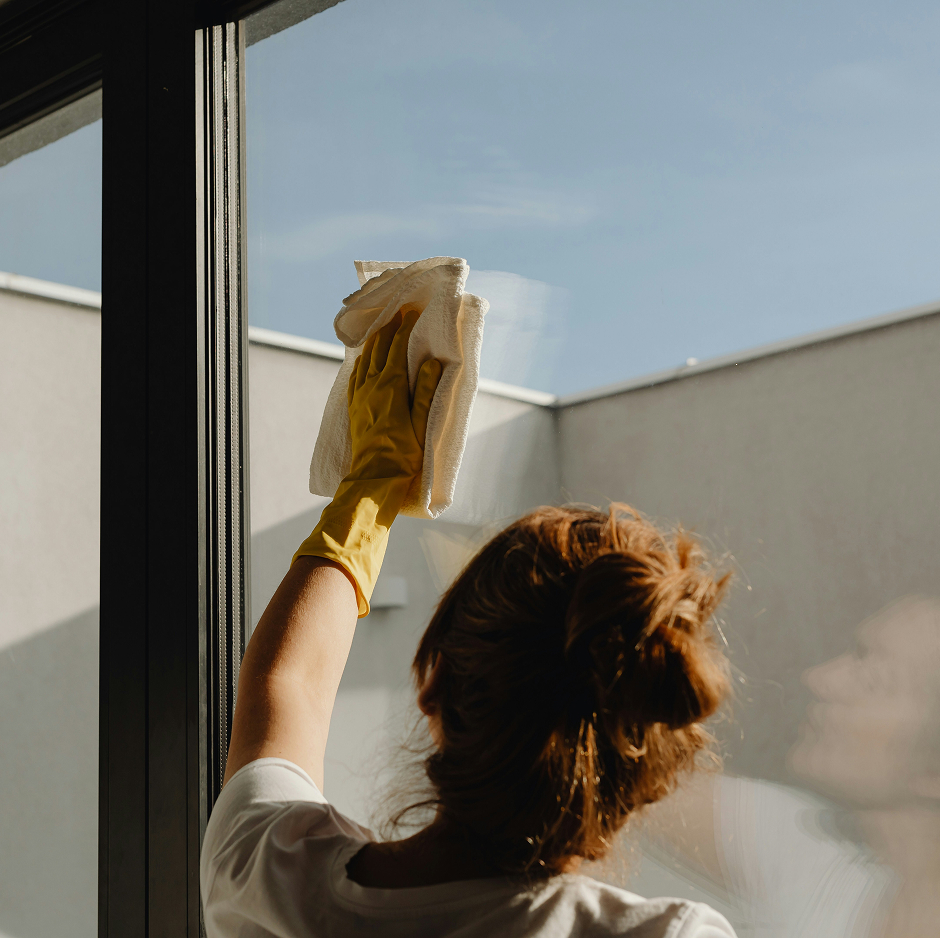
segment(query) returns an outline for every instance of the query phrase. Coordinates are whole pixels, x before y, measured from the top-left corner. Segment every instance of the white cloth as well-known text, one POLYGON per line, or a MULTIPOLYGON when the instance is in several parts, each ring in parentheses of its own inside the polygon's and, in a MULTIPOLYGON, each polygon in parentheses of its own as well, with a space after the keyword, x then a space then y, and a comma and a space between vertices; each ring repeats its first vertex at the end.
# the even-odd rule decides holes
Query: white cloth
POLYGON ((530 887, 508 878, 455 882, 419 888, 390 889, 364 888, 346 877, 346 863, 371 839, 370 833, 329 806, 312 780, 301 768, 283 759, 267 758, 250 763, 235 774, 223 790, 209 820, 201 857, 201 884, 207 938, 395 938, 399 936, 486 938, 534 936, 541 938, 625 936, 632 938, 735 938, 729 923, 707 905, 676 899, 647 900, 581 875, 562 875, 530 887))
POLYGON ((310 467, 310 492, 331 498, 351 465, 351 442, 347 404, 347 389, 350 374, 364 343, 405 305, 413 303, 423 310, 409 340, 408 365, 410 386, 413 393, 419 367, 432 356, 443 363, 443 373, 430 410, 422 474, 410 488, 401 513, 433 519, 452 504, 458 471, 465 447, 479 376, 484 317, 489 305, 485 299, 462 292, 470 268, 462 258, 436 257, 405 265, 399 262, 356 261, 361 289, 347 297, 334 323, 336 335, 346 347, 345 359, 327 400, 310 467))

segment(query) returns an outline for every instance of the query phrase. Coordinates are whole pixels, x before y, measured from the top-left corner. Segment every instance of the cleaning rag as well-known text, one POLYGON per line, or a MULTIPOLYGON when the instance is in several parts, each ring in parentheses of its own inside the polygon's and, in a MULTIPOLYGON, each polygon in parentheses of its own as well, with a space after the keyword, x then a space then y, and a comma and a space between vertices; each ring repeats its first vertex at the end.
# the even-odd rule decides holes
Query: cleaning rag
POLYGON ((352 455, 347 396, 348 379, 365 342, 400 310, 420 309, 421 313, 408 344, 409 386, 413 394, 419 368, 429 358, 439 359, 444 370, 429 412, 422 470, 409 489, 400 513, 434 519, 452 504, 459 467, 466 444, 472 408, 478 385, 486 300, 463 291, 469 268, 464 258, 434 257, 413 263, 356 261, 361 288, 343 300, 343 307, 334 320, 335 333, 346 347, 345 358, 327 400, 310 467, 310 492, 331 498, 350 469, 352 455))

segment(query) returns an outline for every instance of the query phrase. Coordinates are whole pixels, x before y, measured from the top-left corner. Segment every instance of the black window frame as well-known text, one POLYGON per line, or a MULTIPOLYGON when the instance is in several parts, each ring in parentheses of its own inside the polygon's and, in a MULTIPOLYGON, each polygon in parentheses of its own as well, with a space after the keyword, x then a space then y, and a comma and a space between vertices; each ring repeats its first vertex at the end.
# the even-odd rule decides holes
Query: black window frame
MULTIPOLYGON (((102 87, 103 91, 101 510, 99 785, 99 936, 200 935, 199 850, 209 812, 221 787, 230 721, 250 606, 247 417, 247 344, 244 167, 244 16, 268 6, 268 0, 232 1, 8 0, 0 6, 0 138, 102 87)), ((328 0, 309 0, 292 19, 281 10, 271 32, 333 4, 328 0)))

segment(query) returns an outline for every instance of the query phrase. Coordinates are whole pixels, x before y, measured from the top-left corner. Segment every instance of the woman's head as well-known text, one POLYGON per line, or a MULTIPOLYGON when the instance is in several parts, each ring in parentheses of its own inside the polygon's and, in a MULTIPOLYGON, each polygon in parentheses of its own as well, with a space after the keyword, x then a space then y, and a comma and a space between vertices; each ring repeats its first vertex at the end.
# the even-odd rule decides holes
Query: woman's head
POLYGON ((466 832, 496 865, 507 871, 560 871, 572 857, 599 858, 632 810, 664 797, 711 739, 700 723, 717 710, 728 690, 727 664, 712 638, 709 622, 728 577, 714 578, 696 541, 681 531, 669 538, 626 506, 613 505, 609 513, 571 508, 540 508, 512 524, 483 547, 444 596, 418 648, 414 668, 423 710, 433 716, 438 746, 425 765, 443 815, 466 832))

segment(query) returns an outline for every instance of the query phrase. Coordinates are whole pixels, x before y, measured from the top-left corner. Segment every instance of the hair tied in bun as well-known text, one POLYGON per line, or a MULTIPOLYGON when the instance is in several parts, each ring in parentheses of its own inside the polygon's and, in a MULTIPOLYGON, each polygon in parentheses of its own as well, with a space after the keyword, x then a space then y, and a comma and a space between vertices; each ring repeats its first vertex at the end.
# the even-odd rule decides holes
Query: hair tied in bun
POLYGON ((627 506, 614 504, 607 513, 591 509, 540 507, 495 536, 474 558, 444 596, 420 644, 414 666, 417 685, 423 687, 439 653, 448 661, 448 677, 436 693, 442 742, 424 763, 438 805, 454 823, 471 832, 499 869, 508 872, 562 872, 571 856, 598 859, 632 811, 665 797, 713 740, 702 722, 717 710, 728 691, 727 663, 711 639, 709 623, 728 578, 713 573, 698 542, 684 531, 663 532, 627 506))

